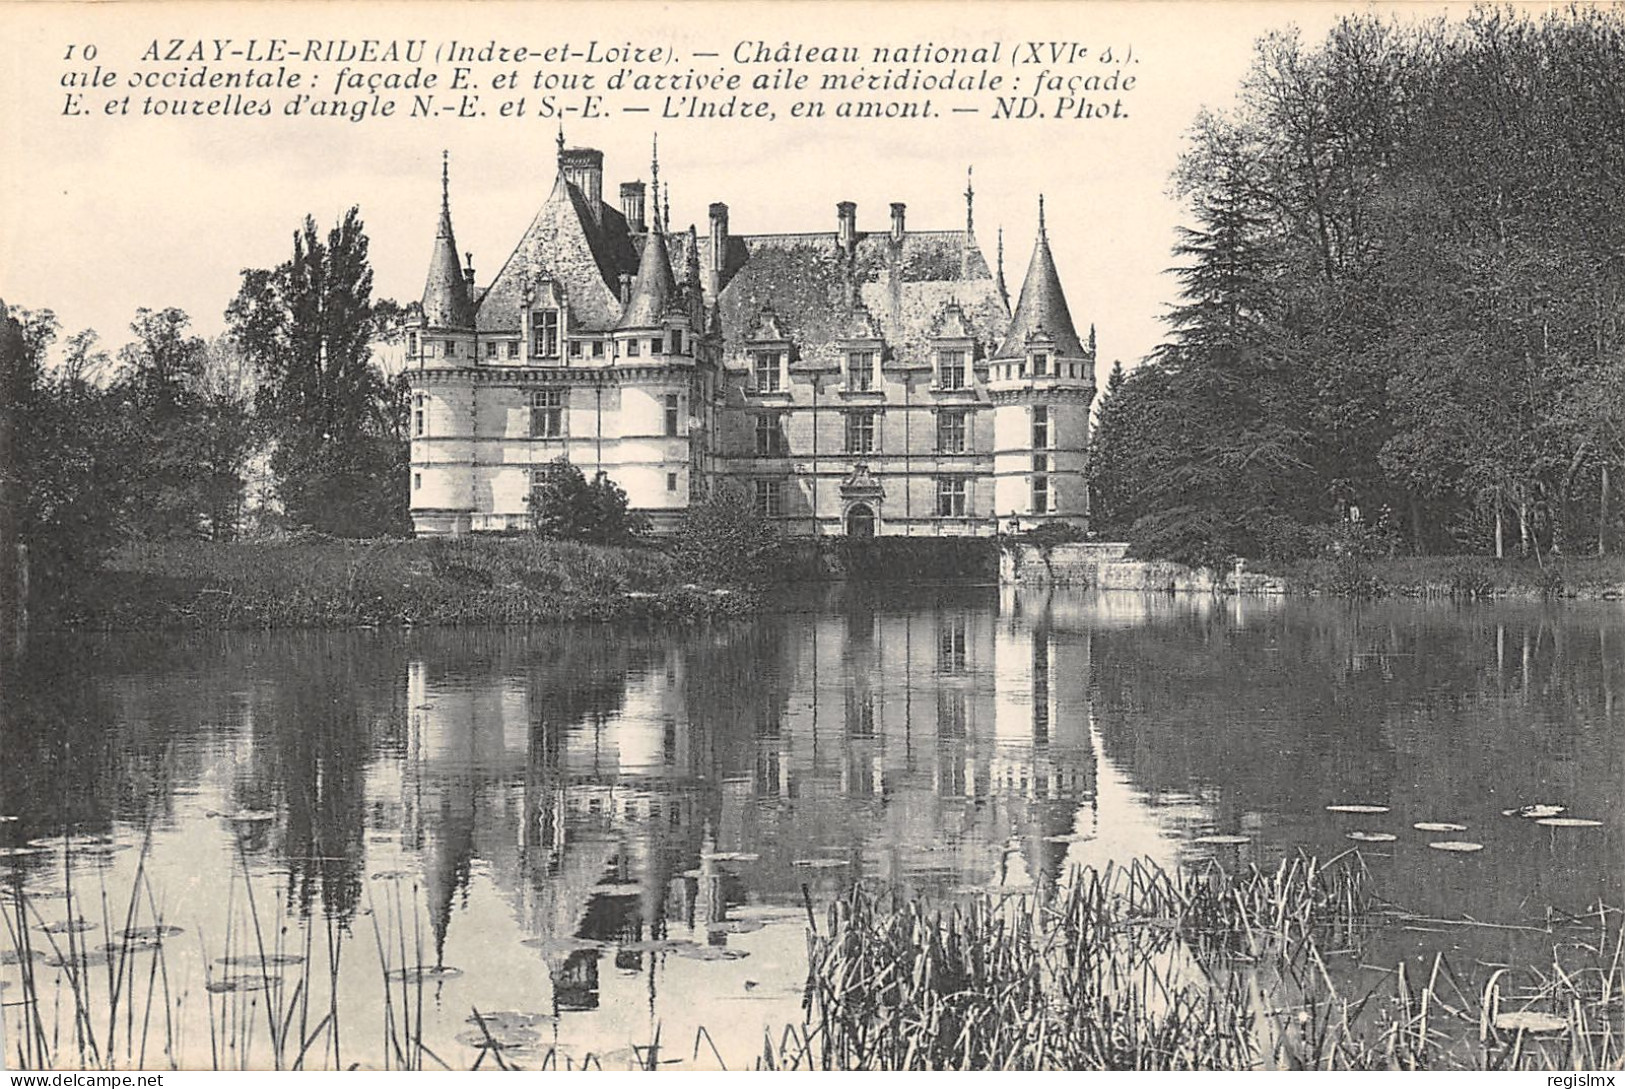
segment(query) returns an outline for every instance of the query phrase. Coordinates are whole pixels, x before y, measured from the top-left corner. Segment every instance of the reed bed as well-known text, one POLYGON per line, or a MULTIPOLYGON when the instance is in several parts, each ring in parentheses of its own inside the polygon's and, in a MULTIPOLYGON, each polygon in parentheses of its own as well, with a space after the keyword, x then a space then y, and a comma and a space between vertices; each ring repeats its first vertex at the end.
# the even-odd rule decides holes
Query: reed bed
POLYGON ((1481 979, 1457 971, 1441 953, 1421 976, 1402 962, 1389 972, 1360 967, 1362 945, 1393 913, 1374 897, 1357 853, 1323 864, 1306 855, 1235 875, 1216 868, 1172 875, 1147 862, 1076 872, 1053 892, 990 892, 954 903, 930 904, 890 889, 861 885, 829 907, 825 934, 810 934, 806 1023, 765 1040, 759 1068, 852 1070, 1608 1068, 1620 1065, 1621 931, 1618 912, 1603 909, 1555 928, 1552 964, 1516 972, 1500 967, 1481 979))

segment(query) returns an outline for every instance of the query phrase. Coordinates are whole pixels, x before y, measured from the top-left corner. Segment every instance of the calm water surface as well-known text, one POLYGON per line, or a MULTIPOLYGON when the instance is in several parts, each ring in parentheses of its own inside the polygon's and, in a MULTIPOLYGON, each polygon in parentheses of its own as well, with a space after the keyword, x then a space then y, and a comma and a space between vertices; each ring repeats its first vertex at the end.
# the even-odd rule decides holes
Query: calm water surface
MULTIPOLYGON (((164 952, 174 1013, 164 1037, 181 1066, 269 1065, 266 1033, 251 1031, 259 993, 210 993, 205 987, 247 970, 224 960, 314 942, 313 1005, 325 1011, 329 934, 339 941, 340 1064, 385 1065, 383 964, 440 966, 423 985, 423 1039, 455 1069, 481 1058, 467 1037, 470 1010, 539 1013, 532 1053, 624 1064, 660 1030, 664 1057, 690 1061, 701 1025, 731 1066, 761 1053, 763 1031, 799 1020, 806 945, 803 888, 820 907, 856 880, 880 877, 935 896, 1040 884, 1072 867, 1148 856, 1166 867, 1274 862, 1300 848, 1328 857, 1354 846, 1349 831, 1389 832, 1395 841, 1359 844, 1382 895, 1423 916, 1518 925, 1625 899, 1625 610, 1616 605, 1370 605, 981 589, 884 591, 849 587, 787 602, 785 612, 714 626, 249 635, 35 641, 24 671, 4 681, 0 879, 31 894, 31 945, 49 947, 45 926, 67 921, 69 882, 100 945, 109 914, 118 929, 140 864, 165 923, 183 928, 164 952), (1531 803, 1557 804, 1601 827, 1547 828, 1501 811, 1531 803), (1483 843, 1477 854, 1445 854, 1427 845, 1442 838, 1483 843), (1327 812, 1347 802, 1390 807, 1370 817, 1327 812), (75 849, 28 847, 69 829, 75 849), (1449 835, 1413 830, 1427 820, 1468 826, 1449 835), (1246 837, 1236 846, 1196 842, 1214 834, 1246 837)), ((1528 931, 1415 925, 1382 934, 1365 959, 1543 963, 1552 938, 1528 931)), ((18 996, 18 966, 0 966, 0 1001, 18 996)), ((10 1002, 4 1024, 14 1035, 22 1008, 10 1002)))

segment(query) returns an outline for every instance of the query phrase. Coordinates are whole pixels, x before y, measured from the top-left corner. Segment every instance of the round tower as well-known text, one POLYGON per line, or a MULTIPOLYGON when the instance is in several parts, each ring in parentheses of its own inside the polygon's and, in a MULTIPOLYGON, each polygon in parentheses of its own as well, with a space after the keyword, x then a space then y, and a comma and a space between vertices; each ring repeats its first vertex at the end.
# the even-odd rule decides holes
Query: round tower
POLYGON ((994 408, 994 478, 995 512, 1004 530, 1024 530, 1051 522, 1069 522, 1081 528, 1087 525, 1088 510, 1085 477, 1091 403, 1095 394, 1093 329, 1086 346, 1076 331, 1047 240, 1043 197, 1039 198, 1037 239, 1012 320, 1002 344, 989 359, 988 389, 994 408))
POLYGON ((471 369, 478 364, 475 310, 471 294, 473 270, 460 265, 449 206, 449 155, 443 153, 440 219, 419 310, 407 322, 407 361, 411 378, 411 454, 410 509, 417 534, 467 533, 471 528, 474 503, 474 431, 475 391, 471 369))

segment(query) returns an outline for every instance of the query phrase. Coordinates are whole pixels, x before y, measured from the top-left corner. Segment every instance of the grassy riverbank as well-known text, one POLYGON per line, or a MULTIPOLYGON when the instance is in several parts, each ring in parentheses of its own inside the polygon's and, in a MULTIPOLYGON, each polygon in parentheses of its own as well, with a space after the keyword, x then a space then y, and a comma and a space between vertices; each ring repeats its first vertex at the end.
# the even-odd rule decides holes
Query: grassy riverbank
POLYGON ((1394 596, 1428 598, 1556 598, 1611 599, 1625 596, 1625 556, 1589 557, 1548 557, 1541 563, 1532 558, 1497 559, 1479 556, 1438 556, 1369 559, 1326 558, 1278 564, 1250 560, 1245 570, 1281 581, 1287 593, 1316 593, 1350 596, 1394 596))
POLYGON ((669 555, 655 548, 618 548, 515 537, 493 539, 348 541, 323 539, 249 543, 169 542, 128 546, 49 615, 35 615, 36 627, 102 630, 171 629, 246 629, 377 626, 501 624, 646 616, 675 617, 738 613, 749 607, 749 594, 693 587, 669 555))

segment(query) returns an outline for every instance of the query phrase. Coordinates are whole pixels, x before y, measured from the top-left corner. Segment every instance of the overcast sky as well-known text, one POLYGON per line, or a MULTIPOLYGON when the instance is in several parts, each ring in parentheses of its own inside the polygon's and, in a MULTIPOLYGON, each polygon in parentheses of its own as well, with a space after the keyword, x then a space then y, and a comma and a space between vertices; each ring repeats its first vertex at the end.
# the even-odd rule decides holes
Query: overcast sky
MULTIPOLYGON (((153 39, 367 37, 518 43, 657 42, 692 51, 731 52, 738 40, 868 46, 930 41, 940 45, 1055 40, 1134 49, 1137 86, 1123 101, 1131 116, 1122 121, 993 121, 985 115, 950 115, 935 121, 695 122, 634 115, 565 123, 569 144, 600 147, 606 154, 605 195, 613 204, 619 181, 648 177, 650 135, 659 130, 662 181, 670 185, 672 226, 705 225, 708 203, 726 201, 735 233, 834 229, 836 201, 856 201, 860 230, 885 230, 890 201, 906 201, 910 228, 943 230, 964 224, 965 167, 974 166, 976 234, 990 260, 1002 224, 1011 292, 1017 291, 1035 236, 1037 195, 1046 194, 1051 242, 1079 329, 1097 325, 1102 376, 1114 358, 1133 363, 1158 342, 1174 284, 1164 273, 1182 211, 1168 179, 1197 110, 1230 102, 1258 35, 1296 23, 1312 41, 1352 5, 1333 3, 927 3, 790 5, 738 1, 717 5, 423 3, 410 4, 0 4, 0 102, 5 196, 0 293, 8 303, 54 309, 66 332, 93 326, 110 348, 124 343, 136 307, 181 307, 203 334, 218 333, 244 267, 274 265, 290 255, 290 235, 307 212, 327 226, 358 203, 372 244, 376 295, 408 301, 420 295, 438 210, 441 149, 451 153, 453 210, 460 249, 472 250, 481 284, 496 273, 548 191, 554 174, 556 124, 539 120, 148 119, 63 116, 62 72, 95 68, 62 61, 68 44, 96 44, 102 68, 126 74, 153 39)), ((1380 5, 1404 18, 1437 14, 1444 4, 1380 5)))

